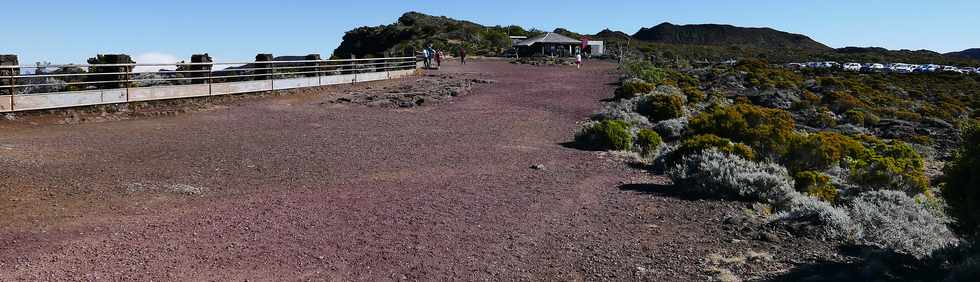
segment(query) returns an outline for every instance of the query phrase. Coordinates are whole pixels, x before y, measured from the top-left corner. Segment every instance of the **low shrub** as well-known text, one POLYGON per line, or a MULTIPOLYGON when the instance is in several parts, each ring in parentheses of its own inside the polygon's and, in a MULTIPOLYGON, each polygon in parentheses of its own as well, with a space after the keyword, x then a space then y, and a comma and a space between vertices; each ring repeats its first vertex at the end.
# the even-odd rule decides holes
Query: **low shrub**
POLYGON ((731 198, 772 203, 783 203, 793 192, 793 182, 785 168, 773 163, 758 163, 750 161, 739 156, 723 152, 714 148, 710 148, 699 152, 685 155, 675 165, 668 167, 667 174, 683 189, 703 195, 714 197, 731 198))
POLYGON ((755 159, 755 154, 753 150, 746 145, 732 142, 731 140, 708 134, 694 136, 684 140, 678 148, 673 151, 671 156, 666 160, 669 166, 687 155, 694 154, 710 149, 714 149, 724 153, 733 154, 745 159, 751 160, 755 159))
POLYGON ((943 221, 935 217, 927 210, 910 197, 903 193, 895 191, 874 191, 862 193, 851 202, 849 211, 852 219, 863 228, 862 243, 908 254, 921 258, 930 255, 933 251, 954 244, 956 240, 943 221))
POLYGON ((646 97, 640 97, 629 99, 622 99, 605 104, 598 114, 593 116, 593 120, 622 120, 631 125, 637 127, 651 127, 652 125, 650 121, 644 116, 636 112, 637 104, 645 101, 646 97))
POLYGON ((629 125, 625 122, 621 120, 604 120, 600 122, 592 122, 587 124, 580 130, 575 139, 577 144, 585 148, 599 150, 628 150, 632 148, 633 140, 629 125))
POLYGON ((861 140, 865 143, 866 150, 849 156, 849 167, 852 171, 850 179, 854 183, 868 188, 872 190, 893 190, 905 192, 912 196, 921 193, 928 195, 932 194, 929 189, 928 180, 925 175, 923 158, 908 144, 897 140, 885 141, 872 136, 862 136, 861 140))
POLYGON ((942 180, 944 184, 942 191, 948 205, 949 214, 956 219, 954 229, 963 236, 972 239, 980 238, 980 123, 973 123, 965 126, 963 131, 963 142, 951 161, 947 163, 942 180))
POLYGON ((618 91, 617 96, 623 98, 630 98, 649 93, 653 91, 657 87, 653 84, 640 79, 627 79, 623 81, 622 85, 618 91))
POLYGON ((681 118, 671 119, 658 122, 653 128, 663 137, 669 139, 676 139, 682 137, 687 127, 688 123, 688 118, 681 118))
POLYGON ((637 134, 636 142, 640 149, 643 155, 648 156, 655 152, 663 143, 661 136, 656 132, 652 130, 648 129, 640 129, 637 134))
POLYGON ((685 110, 685 102, 683 96, 675 95, 652 95, 648 97, 647 102, 639 108, 639 112, 652 120, 657 121, 668 120, 683 117, 685 110))
POLYGON ((682 88, 682 90, 687 98, 688 103, 699 103, 705 101, 707 95, 700 89, 695 86, 686 86, 682 88))
POLYGON ((627 76, 631 78, 636 78, 656 85, 663 84, 665 80, 669 78, 669 74, 667 70, 655 66, 651 63, 644 61, 639 61, 625 64, 625 71, 627 76))
POLYGON ((783 211, 777 213, 774 217, 774 221, 785 224, 802 225, 807 228, 806 232, 829 239, 851 242, 860 238, 863 232, 862 228, 851 219, 846 210, 835 207, 828 203, 812 197, 803 195, 797 193, 790 198, 783 211))
POLYGON ((845 92, 835 91, 827 94, 823 97, 822 102, 830 107, 834 112, 839 113, 843 113, 851 110, 857 108, 866 108, 867 104, 855 97, 845 92))
POLYGON ((832 128, 837 126, 837 120, 834 114, 828 110, 819 110, 807 119, 807 125, 817 128, 821 129, 832 128))
POLYGON ((784 161, 790 170, 796 172, 812 170, 817 171, 827 170, 833 166, 838 165, 846 164, 845 157, 864 153, 865 149, 861 142, 838 133, 828 132, 814 133, 816 134, 800 135, 794 136, 793 141, 787 154, 784 158, 784 161))
POLYGON ((844 120, 849 123, 855 125, 867 127, 868 126, 874 126, 880 123, 880 118, 873 113, 863 109, 852 109, 844 113, 844 120))
POLYGON ((754 59, 739 60, 734 69, 745 73, 745 79, 749 86, 765 89, 799 89, 803 82, 802 76, 790 70, 772 66, 766 61, 754 59))
POLYGON ((795 174, 794 178, 796 185, 796 190, 831 204, 837 204, 839 197, 839 193, 836 187, 831 182, 830 176, 816 171, 803 171, 795 174))
POLYGON ((898 110, 893 113, 894 118, 909 121, 918 122, 922 120, 922 115, 917 113, 903 110, 898 110))
POLYGON ((717 106, 692 118, 690 122, 690 129, 695 134, 712 134, 747 144, 757 151, 766 152, 771 156, 780 156, 786 153, 790 145, 790 141, 794 135, 795 122, 789 113, 783 110, 773 109, 746 104, 738 104, 733 106, 717 106))

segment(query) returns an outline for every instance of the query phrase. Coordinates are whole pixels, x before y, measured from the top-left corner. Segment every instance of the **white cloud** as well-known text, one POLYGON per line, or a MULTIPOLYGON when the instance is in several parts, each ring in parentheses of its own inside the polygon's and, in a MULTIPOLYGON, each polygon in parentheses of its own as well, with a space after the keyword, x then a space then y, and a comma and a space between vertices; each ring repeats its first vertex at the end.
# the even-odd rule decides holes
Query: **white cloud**
MULTIPOLYGON (((138 64, 174 64, 180 61, 176 56, 169 54, 154 52, 148 52, 150 53, 145 53, 135 56, 134 61, 138 64)), ((134 72, 154 72, 163 69, 173 70, 176 69, 176 66, 138 66, 134 68, 134 72)))

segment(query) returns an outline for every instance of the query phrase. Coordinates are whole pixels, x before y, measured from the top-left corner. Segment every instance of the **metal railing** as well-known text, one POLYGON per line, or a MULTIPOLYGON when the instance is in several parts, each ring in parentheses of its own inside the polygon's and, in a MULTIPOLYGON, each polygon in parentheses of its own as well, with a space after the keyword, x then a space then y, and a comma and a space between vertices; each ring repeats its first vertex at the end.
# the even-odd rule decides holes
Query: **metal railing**
MULTIPOLYGON (((162 64, 85 64, 18 66, 0 66, 0 96, 10 96, 0 98, 0 112, 18 111, 17 101, 19 97, 46 95, 66 96, 75 93, 87 93, 93 91, 122 90, 126 93, 125 101, 103 99, 98 103, 54 103, 43 108, 53 108, 83 105, 129 102, 131 92, 145 92, 142 88, 197 85, 207 86, 207 93, 181 93, 159 96, 164 99, 188 96, 222 95, 230 93, 215 93, 212 86, 246 82, 266 82, 270 87, 244 88, 231 92, 238 93, 336 84, 346 81, 352 83, 362 81, 392 78, 392 73, 403 73, 417 69, 417 57, 391 57, 381 58, 330 60, 310 60, 188 63, 162 64), (133 71, 147 68, 159 68, 155 71, 133 71), (22 75, 21 69, 32 70, 22 75), (285 86, 277 87, 277 82, 285 86), (9 105, 3 105, 9 100, 9 105)), ((27 109, 38 109, 37 104, 27 109)))

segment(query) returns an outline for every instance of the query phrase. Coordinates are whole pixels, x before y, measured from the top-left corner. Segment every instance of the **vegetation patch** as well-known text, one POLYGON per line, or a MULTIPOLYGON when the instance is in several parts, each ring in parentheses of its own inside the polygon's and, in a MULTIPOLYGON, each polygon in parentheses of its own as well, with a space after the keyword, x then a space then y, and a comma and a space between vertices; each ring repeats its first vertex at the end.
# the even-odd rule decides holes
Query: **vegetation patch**
POLYGON ((585 125, 576 136, 576 142, 580 147, 596 150, 628 150, 632 148, 633 142, 633 137, 628 124, 621 120, 604 120, 599 122, 592 122, 585 125))

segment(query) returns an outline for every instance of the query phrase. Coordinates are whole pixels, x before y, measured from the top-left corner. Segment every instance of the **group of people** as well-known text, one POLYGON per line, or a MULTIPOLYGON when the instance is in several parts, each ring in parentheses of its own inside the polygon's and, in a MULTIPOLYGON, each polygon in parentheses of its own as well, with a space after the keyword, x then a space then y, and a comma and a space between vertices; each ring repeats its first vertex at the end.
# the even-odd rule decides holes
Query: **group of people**
MULTIPOLYGON (((434 61, 437 67, 441 67, 442 61, 445 55, 442 50, 435 50, 432 44, 430 44, 425 48, 423 49, 422 54, 423 55, 425 68, 431 69, 434 61)), ((461 47, 458 50, 457 54, 461 64, 466 65, 466 52, 465 48, 461 47)))

